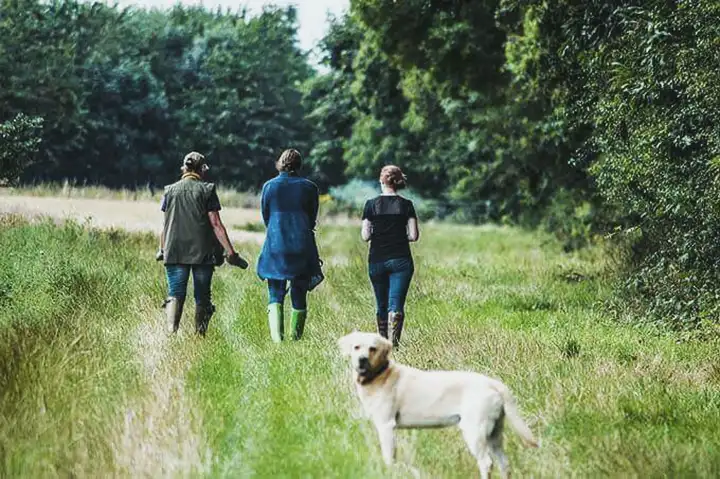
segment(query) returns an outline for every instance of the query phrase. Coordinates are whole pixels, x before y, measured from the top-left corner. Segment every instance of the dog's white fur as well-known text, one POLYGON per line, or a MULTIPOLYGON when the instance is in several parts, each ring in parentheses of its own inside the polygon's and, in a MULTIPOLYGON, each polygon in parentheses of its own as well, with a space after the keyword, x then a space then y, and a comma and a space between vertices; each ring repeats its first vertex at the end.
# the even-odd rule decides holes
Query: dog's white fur
POLYGON ((354 370, 356 389, 364 409, 373 422, 378 432, 384 461, 388 464, 394 463, 394 429, 399 428, 422 428, 458 426, 471 453, 476 458, 482 479, 488 477, 493 463, 491 453, 495 458, 503 477, 509 477, 509 464, 502 445, 502 431, 505 417, 528 446, 538 447, 532 433, 520 415, 510 390, 498 380, 473 372, 447 371, 424 371, 394 362, 389 358, 393 344, 376 333, 353 332, 339 339, 338 344, 343 354, 349 356, 354 370))

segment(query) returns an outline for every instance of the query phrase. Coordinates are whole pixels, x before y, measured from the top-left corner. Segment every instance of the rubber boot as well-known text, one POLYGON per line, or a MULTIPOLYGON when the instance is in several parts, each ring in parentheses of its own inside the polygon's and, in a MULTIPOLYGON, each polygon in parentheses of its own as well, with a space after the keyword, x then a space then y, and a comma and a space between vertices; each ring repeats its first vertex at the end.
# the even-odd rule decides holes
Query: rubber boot
POLYGON ((167 321, 167 329, 170 334, 177 332, 180 322, 183 310, 184 302, 184 297, 183 299, 175 297, 168 297, 165 301, 162 307, 165 309, 167 321))
POLYGON ((398 347, 399 345, 404 322, 404 317, 403 313, 391 312, 388 319, 392 326, 392 342, 394 347, 398 347))
POLYGON ((295 310, 293 307, 292 311, 291 324, 292 332, 292 336, 291 336, 293 340, 298 340, 302 337, 307 316, 307 310, 295 310))
POLYGON ((204 337, 206 333, 210 319, 215 311, 215 306, 211 303, 205 303, 203 304, 196 304, 195 315, 195 329, 197 334, 204 337))
POLYGON ((379 335, 387 339, 388 339, 388 316, 378 315, 376 316, 377 330, 379 335))
POLYGON ((271 338, 274 342, 278 343, 282 341, 284 337, 284 316, 283 305, 279 303, 272 303, 268 305, 268 319, 271 338))

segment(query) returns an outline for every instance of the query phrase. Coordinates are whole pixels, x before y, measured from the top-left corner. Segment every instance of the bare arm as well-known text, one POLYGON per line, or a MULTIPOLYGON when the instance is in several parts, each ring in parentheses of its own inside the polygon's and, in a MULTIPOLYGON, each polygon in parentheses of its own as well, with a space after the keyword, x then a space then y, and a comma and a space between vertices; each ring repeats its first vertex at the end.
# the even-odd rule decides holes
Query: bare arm
POLYGON ((372 224, 370 220, 366 219, 365 218, 362 222, 361 235, 362 239, 367 242, 371 239, 372 229, 372 224))
POLYGON ((418 241, 419 237, 419 231, 417 218, 413 217, 409 217, 407 225, 408 239, 410 242, 414 242, 418 241))
POLYGON ((220 215, 218 211, 209 211, 208 214, 213 231, 218 240, 221 244, 227 255, 235 254, 235 251, 230 241, 225 227, 221 220, 220 215))
MULTIPOLYGON (((166 233, 165 228, 165 222, 163 217, 163 219, 163 226, 160 238, 160 250, 164 250, 165 236, 166 233)), ((161 208, 160 208, 163 213, 163 216, 165 215, 166 207, 166 197, 164 193, 161 199, 161 208)))

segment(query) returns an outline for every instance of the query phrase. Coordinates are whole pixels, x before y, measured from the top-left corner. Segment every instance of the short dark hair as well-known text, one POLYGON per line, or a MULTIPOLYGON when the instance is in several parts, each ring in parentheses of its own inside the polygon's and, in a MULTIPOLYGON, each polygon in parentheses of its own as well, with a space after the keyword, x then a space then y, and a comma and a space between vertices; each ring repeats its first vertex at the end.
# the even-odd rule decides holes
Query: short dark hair
POLYGON ((294 149, 286 149, 280 156, 276 163, 276 167, 279 172, 297 172, 302 166, 302 156, 298 150, 294 149))

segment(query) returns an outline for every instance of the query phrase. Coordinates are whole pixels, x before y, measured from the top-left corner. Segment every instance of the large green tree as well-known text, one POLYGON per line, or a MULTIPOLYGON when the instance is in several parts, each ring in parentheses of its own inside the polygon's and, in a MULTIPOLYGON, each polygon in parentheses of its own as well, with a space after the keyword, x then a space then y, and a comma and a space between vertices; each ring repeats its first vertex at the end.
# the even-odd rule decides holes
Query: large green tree
POLYGON ((0 0, 0 67, 4 73, 0 79, 0 122, 21 113, 44 118, 43 145, 36 162, 24 171, 25 181, 70 180, 118 186, 168 182, 177 176, 180 157, 190 149, 200 150, 211 159, 216 180, 245 189, 258 188, 272 173, 272 160, 285 148, 292 146, 306 152, 310 150, 312 133, 302 101, 304 83, 315 74, 297 43, 296 9, 268 7, 252 18, 244 12, 213 12, 197 7, 176 7, 168 11, 118 8, 69 0, 59 0, 48 3, 35 0, 0 0))

